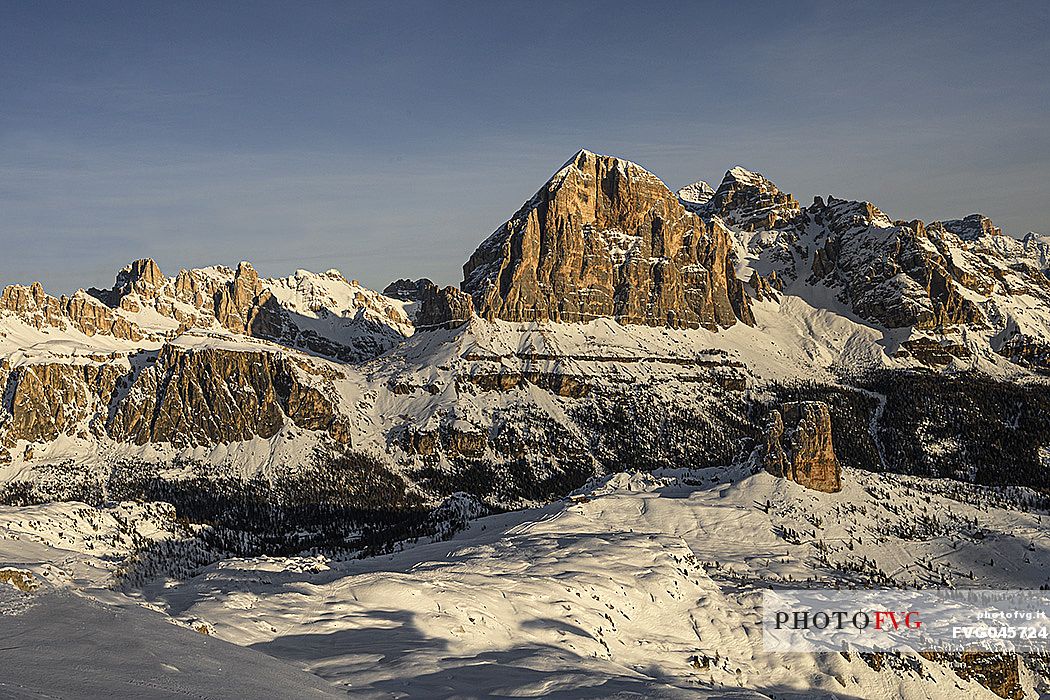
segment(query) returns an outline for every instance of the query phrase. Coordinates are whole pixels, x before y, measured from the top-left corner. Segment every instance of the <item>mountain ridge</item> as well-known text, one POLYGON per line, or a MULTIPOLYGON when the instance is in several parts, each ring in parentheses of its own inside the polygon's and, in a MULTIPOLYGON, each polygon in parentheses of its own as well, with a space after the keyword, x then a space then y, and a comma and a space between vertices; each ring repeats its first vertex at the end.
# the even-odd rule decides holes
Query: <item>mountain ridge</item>
MULTIPOLYGON (((598 425, 613 431, 611 401, 645 412, 630 392, 691 422, 705 421, 739 440, 760 440, 766 399, 778 383, 803 381, 843 387, 877 373, 935 372, 954 378, 972 373, 1012 384, 1039 383, 1050 362, 1050 293, 1042 238, 1011 239, 980 214, 941 222, 895 221, 871 203, 819 197, 804 207, 761 174, 732 167, 707 201, 689 209, 654 174, 626 160, 580 150, 509 220, 481 243, 466 265, 461 288, 401 279, 380 295, 332 270, 264 280, 249 263, 184 270, 169 278, 152 259, 136 260, 118 272, 113 286, 54 298, 38 286, 7 286, 0 294, 0 457, 7 465, 0 481, 28 479, 71 461, 103 470, 93 452, 156 464, 182 462, 243 475, 278 472, 354 450, 382 456, 385 469, 434 500, 448 496, 449 472, 468 462, 485 474, 530 454, 525 445, 573 444, 555 465, 522 465, 505 494, 492 501, 501 507, 558 491, 555 484, 607 469, 598 425), (509 432, 506 423, 517 412, 529 427, 524 434, 509 432), (536 482, 519 492, 521 473, 536 482)), ((740 448, 694 436, 697 460, 736 459, 740 448)), ((670 451, 651 462, 670 464, 670 451)))

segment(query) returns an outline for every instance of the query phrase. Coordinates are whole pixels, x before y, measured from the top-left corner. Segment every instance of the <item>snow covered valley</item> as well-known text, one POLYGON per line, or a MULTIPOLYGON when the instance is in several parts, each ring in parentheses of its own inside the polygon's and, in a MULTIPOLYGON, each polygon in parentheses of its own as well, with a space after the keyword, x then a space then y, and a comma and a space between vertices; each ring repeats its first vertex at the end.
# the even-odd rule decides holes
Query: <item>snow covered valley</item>
MULTIPOLYGON (((0 669, 0 695, 21 698, 97 696, 200 697, 543 697, 994 698, 976 674, 915 655, 883 664, 855 655, 776 655, 763 652, 758 602, 765 587, 870 585, 1035 588, 1050 582, 1050 545, 1040 499, 1032 492, 845 469, 841 493, 819 493, 746 467, 614 474, 546 507, 482 517, 447 541, 409 545, 388 556, 343 560, 311 557, 226 559, 203 565, 190 576, 158 579, 140 588, 126 583, 149 544, 187 538, 166 506, 122 504, 100 509, 73 503, 0 509, 0 592, 0 628, 7 662, 0 669)), ((1028 660, 1012 668, 1018 689, 1035 698, 1044 691, 1028 660)))

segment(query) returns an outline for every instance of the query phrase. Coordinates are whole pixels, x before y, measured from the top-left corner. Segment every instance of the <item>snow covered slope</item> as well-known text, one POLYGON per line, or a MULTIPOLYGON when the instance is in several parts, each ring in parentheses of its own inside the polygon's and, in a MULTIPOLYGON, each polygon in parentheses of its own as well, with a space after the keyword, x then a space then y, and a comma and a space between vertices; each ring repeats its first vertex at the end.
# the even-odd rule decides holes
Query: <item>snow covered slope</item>
MULTIPOLYGON (((1043 520, 1050 515, 1025 504, 1031 493, 847 471, 842 493, 824 495, 746 468, 619 474, 597 481, 568 499, 542 508, 482 518, 448 542, 411 546, 388 556, 350 562, 314 557, 222 560, 183 581, 162 581, 125 594, 63 572, 85 560, 115 569, 113 554, 91 550, 82 534, 41 544, 41 535, 25 532, 0 540, 0 561, 105 603, 121 621, 140 603, 161 611, 182 624, 304 669, 357 697, 733 697, 994 698, 965 669, 918 657, 879 664, 858 655, 774 655, 762 651, 758 604, 762 590, 771 585, 812 586, 883 583, 969 587, 1036 586, 1047 583, 1050 559, 1043 520)), ((122 626, 124 637, 167 649, 186 634, 180 627, 149 622, 138 612, 138 623, 122 626)), ((0 514, 6 521, 31 516, 40 533, 86 529, 55 509, 28 514, 7 507, 0 514)), ((65 598, 17 593, 34 601, 31 611, 53 629, 60 614, 77 620, 89 610, 69 612, 65 598)), ((118 689, 138 672, 127 663, 114 668, 108 682, 118 689)), ((1020 685, 1031 693, 1038 682, 1026 667, 1015 668, 1020 685)), ((24 627, 18 618, 0 617, 0 633, 24 627)), ((62 681, 41 672, 35 682, 60 688, 62 681)), ((189 649, 164 661, 182 669, 189 649)), ((114 531, 112 525, 101 525, 100 537, 114 531)))
MULTIPOLYGON (((189 697, 223 700, 270 697, 331 699, 347 696, 315 676, 305 673, 291 664, 254 651, 166 623, 156 614, 134 606, 117 607, 101 604, 70 593, 56 592, 42 595, 16 615, 0 615, 0 637, 4 638, 3 662, 0 666, 0 695, 11 700, 38 700, 57 698, 148 698, 152 700, 177 700, 189 697)), ((0 607, 6 594, 0 590, 0 607)))

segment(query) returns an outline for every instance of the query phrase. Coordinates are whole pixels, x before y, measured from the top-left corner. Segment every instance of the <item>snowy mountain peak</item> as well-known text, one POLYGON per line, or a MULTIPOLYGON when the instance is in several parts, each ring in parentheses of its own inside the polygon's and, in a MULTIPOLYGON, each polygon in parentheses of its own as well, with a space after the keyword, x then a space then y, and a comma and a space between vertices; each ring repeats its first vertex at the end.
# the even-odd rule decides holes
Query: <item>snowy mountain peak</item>
POLYGON ((733 182, 745 185, 758 186, 773 186, 772 182, 765 178, 759 173, 749 170, 738 165, 731 168, 727 171, 723 179, 723 186, 728 182, 733 182))
POLYGON ((748 231, 776 228, 792 220, 799 212, 798 202, 789 194, 781 192, 774 183, 758 173, 737 166, 727 171, 719 187, 705 204, 703 213, 719 216, 731 226, 748 231))
POLYGON ((699 180, 680 189, 676 193, 680 201, 687 209, 694 210, 700 206, 707 203, 714 195, 714 190, 708 183, 702 180, 699 180))
POLYGON ((579 169, 583 163, 589 160, 597 159, 603 157, 584 148, 580 148, 567 160, 561 166, 548 181, 547 186, 562 179, 567 171, 579 169))
POLYGON ((606 170, 614 170, 628 177, 659 180, 653 173, 634 162, 613 156, 595 153, 586 149, 581 149, 564 164, 547 183, 547 189, 561 184, 569 172, 585 173, 593 171, 597 165, 606 170))

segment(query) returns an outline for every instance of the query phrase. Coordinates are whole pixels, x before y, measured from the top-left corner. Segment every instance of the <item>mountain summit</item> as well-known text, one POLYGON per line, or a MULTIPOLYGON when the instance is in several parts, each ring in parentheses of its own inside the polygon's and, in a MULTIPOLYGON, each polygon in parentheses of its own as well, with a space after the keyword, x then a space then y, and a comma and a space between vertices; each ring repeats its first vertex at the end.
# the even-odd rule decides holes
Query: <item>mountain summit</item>
POLYGON ((684 208, 677 198, 657 177, 632 162, 581 150, 510 219, 479 246, 464 267, 463 290, 472 296, 475 309, 483 318, 519 321, 551 321, 580 322, 608 316, 626 324, 714 328, 731 326, 739 320, 752 321, 746 296, 730 262, 731 241, 727 229, 717 224, 710 225, 684 208))
POLYGON ((773 182, 758 173, 737 166, 727 171, 720 185, 706 203, 704 213, 717 215, 731 225, 747 230, 769 229, 776 228, 788 221, 799 212, 798 202, 789 194, 781 192, 773 182))

